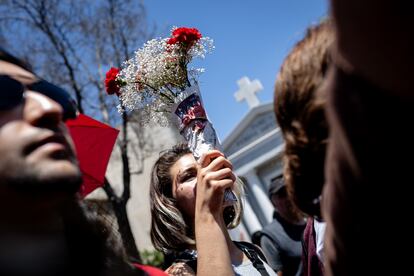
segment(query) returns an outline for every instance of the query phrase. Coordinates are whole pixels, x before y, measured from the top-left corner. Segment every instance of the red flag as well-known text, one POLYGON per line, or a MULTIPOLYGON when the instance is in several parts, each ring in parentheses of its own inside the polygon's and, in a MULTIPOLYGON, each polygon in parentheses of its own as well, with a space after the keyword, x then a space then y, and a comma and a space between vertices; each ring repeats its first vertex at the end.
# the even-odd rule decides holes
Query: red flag
POLYGON ((81 170, 83 174, 83 184, 80 191, 81 195, 85 196, 97 188, 103 186, 105 174, 109 159, 119 132, 118 130, 82 114, 80 114, 76 119, 67 121, 66 124, 74 141, 81 170))

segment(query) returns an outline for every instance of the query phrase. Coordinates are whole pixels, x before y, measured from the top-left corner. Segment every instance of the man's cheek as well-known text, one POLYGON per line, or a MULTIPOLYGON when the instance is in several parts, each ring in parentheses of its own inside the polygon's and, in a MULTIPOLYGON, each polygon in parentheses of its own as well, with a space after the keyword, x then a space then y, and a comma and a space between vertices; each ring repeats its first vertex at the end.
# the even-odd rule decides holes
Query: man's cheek
POLYGON ((69 132, 65 124, 62 122, 59 127, 61 132, 65 138, 70 148, 71 153, 76 157, 76 150, 75 145, 69 132))

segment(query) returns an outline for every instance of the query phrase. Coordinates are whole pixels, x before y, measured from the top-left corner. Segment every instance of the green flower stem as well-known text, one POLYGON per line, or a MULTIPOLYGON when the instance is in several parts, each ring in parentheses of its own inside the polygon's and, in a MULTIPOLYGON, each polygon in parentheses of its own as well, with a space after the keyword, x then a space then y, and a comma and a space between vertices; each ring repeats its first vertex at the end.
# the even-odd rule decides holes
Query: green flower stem
POLYGON ((166 94, 162 92, 158 93, 163 97, 167 99, 170 103, 174 103, 174 100, 170 98, 171 97, 166 94))
POLYGON ((171 93, 172 97, 176 97, 176 95, 171 89, 168 85, 164 86, 167 88, 170 93, 171 93))
MULTIPOLYGON (((159 93, 160 95, 168 100, 169 103, 174 103, 174 99, 172 98, 168 95, 164 93, 160 92, 159 93)), ((155 92, 157 92, 159 91, 150 85, 146 83, 140 81, 136 81, 132 83, 136 83, 144 85, 150 88, 155 92)))

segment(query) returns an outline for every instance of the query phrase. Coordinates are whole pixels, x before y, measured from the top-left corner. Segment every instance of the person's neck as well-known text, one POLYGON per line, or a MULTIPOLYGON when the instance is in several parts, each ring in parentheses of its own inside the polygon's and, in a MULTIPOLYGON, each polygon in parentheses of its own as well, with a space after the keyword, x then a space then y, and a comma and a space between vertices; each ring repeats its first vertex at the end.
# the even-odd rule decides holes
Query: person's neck
POLYGON ((63 225, 61 210, 68 200, 63 200, 60 202, 45 201, 28 199, 26 202, 15 200, 13 205, 13 201, 3 202, 0 206, 0 227, 1 231, 13 231, 21 233, 28 233, 38 234, 62 231, 63 225))
POLYGON ((295 225, 301 225, 305 223, 305 221, 302 217, 297 215, 290 212, 281 212, 275 211, 275 216, 278 216, 290 224, 295 225))
POLYGON ((0 244, 5 247, 0 250, 0 262, 7 260, 10 263, 9 268, 18 275, 20 275, 19 263, 24 263, 26 267, 26 271, 32 271, 34 275, 63 275, 66 270, 69 263, 69 249, 62 216, 59 208, 37 208, 22 210, 24 208, 14 208, 11 206, 7 215, 4 210, 0 212, 0 244), (31 254, 26 252, 32 252, 31 254))
POLYGON ((18 233, 25 234, 41 235, 51 233, 57 233, 63 231, 63 222, 61 216, 56 212, 52 212, 45 214, 35 214, 31 213, 31 216, 17 215, 16 217, 3 220, 0 224, 0 232, 5 231, 18 233))

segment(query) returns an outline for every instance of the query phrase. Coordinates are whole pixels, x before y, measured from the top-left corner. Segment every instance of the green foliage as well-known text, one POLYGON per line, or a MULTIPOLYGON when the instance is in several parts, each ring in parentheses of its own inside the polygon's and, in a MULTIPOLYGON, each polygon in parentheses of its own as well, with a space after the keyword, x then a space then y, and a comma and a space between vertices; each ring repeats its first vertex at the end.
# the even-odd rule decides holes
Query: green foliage
POLYGON ((142 261, 143 264, 146 265, 154 266, 159 268, 163 268, 162 267, 164 260, 164 254, 156 250, 144 250, 140 252, 140 253, 142 261))

